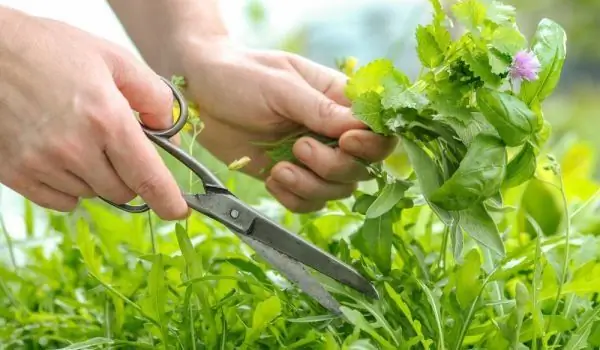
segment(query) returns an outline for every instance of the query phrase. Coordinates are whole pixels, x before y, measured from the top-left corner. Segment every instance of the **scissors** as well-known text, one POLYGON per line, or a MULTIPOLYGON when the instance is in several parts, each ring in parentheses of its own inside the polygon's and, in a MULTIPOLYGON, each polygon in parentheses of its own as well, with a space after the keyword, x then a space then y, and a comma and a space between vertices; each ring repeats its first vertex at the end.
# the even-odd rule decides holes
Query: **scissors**
MULTIPOLYGON (((306 267, 310 267, 331 278, 371 298, 378 299, 378 292, 371 283, 356 270, 276 223, 243 202, 227 189, 217 177, 203 165, 169 140, 183 128, 188 118, 188 105, 183 95, 169 80, 161 77, 171 90, 180 107, 178 119, 170 128, 161 130, 149 129, 140 121, 143 130, 148 138, 182 163, 197 176, 201 179, 205 194, 182 194, 189 207, 221 223, 252 248, 289 280, 298 284, 300 288, 327 309, 338 314, 340 305, 308 271, 306 267)), ((117 204, 102 198, 106 202, 118 208, 131 213, 143 213, 150 209, 148 205, 117 204)))

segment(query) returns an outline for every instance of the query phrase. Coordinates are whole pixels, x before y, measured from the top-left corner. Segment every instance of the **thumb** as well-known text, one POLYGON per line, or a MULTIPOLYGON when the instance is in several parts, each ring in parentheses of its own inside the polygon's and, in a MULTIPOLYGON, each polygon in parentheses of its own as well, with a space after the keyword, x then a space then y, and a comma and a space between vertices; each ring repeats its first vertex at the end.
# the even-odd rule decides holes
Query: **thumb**
POLYGON ((143 123, 150 129, 164 129, 170 127, 173 123, 173 98, 171 90, 162 80, 159 76, 155 73, 146 65, 127 53, 120 52, 112 57, 109 63, 114 81, 117 87, 128 101, 132 109, 138 112, 143 123))

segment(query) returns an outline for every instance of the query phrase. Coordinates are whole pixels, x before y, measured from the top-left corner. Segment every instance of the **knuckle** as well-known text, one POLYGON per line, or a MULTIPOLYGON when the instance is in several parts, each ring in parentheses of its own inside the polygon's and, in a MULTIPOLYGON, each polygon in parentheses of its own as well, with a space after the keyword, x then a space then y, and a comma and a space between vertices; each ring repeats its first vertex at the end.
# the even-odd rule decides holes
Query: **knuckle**
POLYGON ((103 135, 107 135, 114 131, 116 126, 114 122, 121 109, 121 106, 115 102, 108 92, 101 92, 102 90, 99 92, 95 92, 89 97, 88 102, 84 108, 83 114, 87 117, 90 126, 95 133, 100 133, 103 135))
POLYGON ((39 166, 45 163, 42 158, 43 158, 37 150, 28 149, 21 152, 19 156, 16 160, 17 167, 21 172, 31 174, 36 173, 39 166))
POLYGON ((317 108, 317 112, 320 117, 324 119, 330 119, 336 114, 338 107, 338 105, 333 101, 327 98, 322 98, 318 100, 317 108))
POLYGON ((160 192, 161 188, 161 183, 159 177, 155 175, 147 175, 137 182, 133 189, 135 193, 144 198, 154 197, 160 192))

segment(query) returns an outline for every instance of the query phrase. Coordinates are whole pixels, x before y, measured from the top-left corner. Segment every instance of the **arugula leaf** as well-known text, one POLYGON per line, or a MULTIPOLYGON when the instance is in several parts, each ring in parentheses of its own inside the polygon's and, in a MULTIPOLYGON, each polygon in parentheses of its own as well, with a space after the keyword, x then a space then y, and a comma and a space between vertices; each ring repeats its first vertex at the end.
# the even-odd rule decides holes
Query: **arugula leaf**
POLYGON ((391 269, 391 263, 392 243, 394 216, 393 210, 387 212, 374 218, 366 218, 362 226, 353 238, 352 243, 356 246, 360 248, 364 255, 372 260, 380 271, 385 274, 389 273, 391 269))
POLYGON ((365 214, 368 219, 376 218, 386 213, 390 210, 403 198, 406 191, 411 185, 405 181, 395 179, 390 182, 385 184, 379 195, 368 208, 365 214))

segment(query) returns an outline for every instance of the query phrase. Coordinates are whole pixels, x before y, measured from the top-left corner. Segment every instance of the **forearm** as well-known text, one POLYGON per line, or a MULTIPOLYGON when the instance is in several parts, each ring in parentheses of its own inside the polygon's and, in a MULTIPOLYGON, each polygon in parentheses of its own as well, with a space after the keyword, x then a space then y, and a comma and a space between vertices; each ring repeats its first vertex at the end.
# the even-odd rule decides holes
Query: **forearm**
POLYGON ((160 74, 167 76, 176 73, 180 68, 171 55, 183 53, 182 48, 192 44, 218 37, 228 36, 227 30, 221 18, 217 0, 107 0, 111 7, 123 25, 126 31, 148 64, 160 74))

